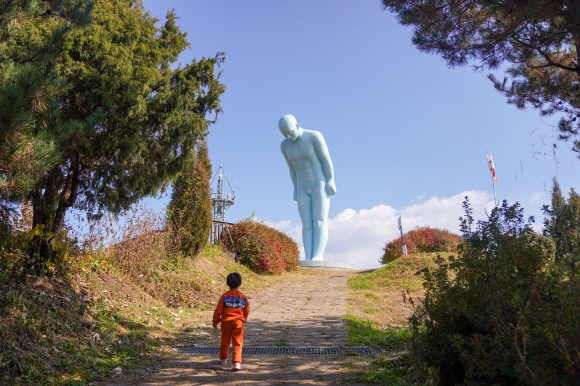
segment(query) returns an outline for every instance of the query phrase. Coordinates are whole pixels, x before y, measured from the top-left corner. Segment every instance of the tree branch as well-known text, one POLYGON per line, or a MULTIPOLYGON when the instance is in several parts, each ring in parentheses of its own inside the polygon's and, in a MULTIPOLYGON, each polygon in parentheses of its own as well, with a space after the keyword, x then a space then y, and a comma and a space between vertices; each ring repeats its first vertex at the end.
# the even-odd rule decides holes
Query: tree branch
POLYGON ((519 43, 535 51, 545 59, 548 63, 548 65, 542 67, 556 67, 565 70, 578 73, 580 74, 580 67, 571 67, 563 65, 553 61, 548 54, 543 52, 541 49, 523 41, 515 37, 512 38, 519 43))

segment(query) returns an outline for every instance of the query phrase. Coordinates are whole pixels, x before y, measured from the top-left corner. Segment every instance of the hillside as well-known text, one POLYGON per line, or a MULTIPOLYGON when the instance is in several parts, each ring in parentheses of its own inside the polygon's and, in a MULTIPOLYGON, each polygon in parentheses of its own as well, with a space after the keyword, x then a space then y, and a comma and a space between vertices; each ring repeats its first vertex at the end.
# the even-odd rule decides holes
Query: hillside
MULTIPOLYGON (((149 261, 138 271, 120 269, 112 257, 88 257, 64 277, 29 277, 25 282, 16 282, 7 277, 0 278, 3 290, 0 296, 0 384, 77 384, 108 379, 112 375, 125 373, 133 368, 149 368, 153 362, 172 357, 171 348, 179 344, 208 343, 211 326, 209 316, 216 300, 225 289, 225 278, 228 273, 238 270, 244 277, 243 288, 250 292, 269 293, 271 287, 289 288, 291 283, 316 274, 316 270, 302 270, 277 276, 259 276, 233 261, 216 248, 209 247, 197 258, 170 262, 149 261)), ((411 307, 403 302, 402 291, 408 289, 413 297, 421 295, 421 270, 434 264, 432 255, 416 255, 403 258, 370 272, 358 272, 348 282, 347 311, 348 341, 355 345, 383 345, 392 350, 404 349, 407 341, 404 330, 399 330, 411 312, 411 307), (402 335, 398 332, 395 340, 390 331, 403 331, 402 335)))
POLYGON ((357 379, 372 385, 421 385, 430 384, 429 376, 411 355, 411 331, 408 325, 408 319, 414 311, 413 305, 408 301, 409 297, 415 301, 423 295, 423 269, 435 267, 434 259, 437 253, 420 253, 399 258, 378 269, 368 271, 348 280, 349 291, 347 320, 350 344, 371 346, 383 351, 384 355, 368 363, 365 374, 357 379))
MULTIPOLYGON (((23 282, 14 281, 8 277, 0 277, 0 384, 29 383, 47 385, 78 381, 97 380, 119 368, 129 368, 138 364, 144 354, 155 352, 164 344, 170 344, 178 338, 193 340, 198 336, 207 334, 209 321, 201 319, 201 312, 209 309, 223 291, 227 274, 235 270, 243 274, 245 288, 258 284, 258 276, 221 253, 219 249, 208 247, 197 259, 163 264, 161 268, 150 271, 147 275, 129 276, 116 266, 112 260, 88 258, 63 277, 29 277, 23 282)), ((152 260, 148 266, 158 266, 152 260)))
POLYGON ((350 295, 349 300, 350 305, 349 313, 358 318, 371 322, 380 329, 405 326, 412 311, 411 305, 403 301, 403 292, 408 292, 414 298, 420 297, 422 293, 422 276, 421 271, 426 268, 435 267, 434 257, 436 253, 422 253, 402 257, 380 268, 368 272, 349 280, 350 295))

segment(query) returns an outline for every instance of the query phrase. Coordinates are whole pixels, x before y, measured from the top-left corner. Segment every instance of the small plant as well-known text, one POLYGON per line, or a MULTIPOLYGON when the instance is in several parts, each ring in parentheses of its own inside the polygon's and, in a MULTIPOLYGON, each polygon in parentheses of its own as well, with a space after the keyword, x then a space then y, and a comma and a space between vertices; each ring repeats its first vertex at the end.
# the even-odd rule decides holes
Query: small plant
MULTIPOLYGON (((455 252, 458 245, 463 241, 461 237, 446 230, 429 227, 418 227, 405 234, 405 242, 408 254, 442 252, 455 252)), ((402 243, 401 236, 395 239, 388 241, 383 248, 383 254, 379 260, 380 264, 387 264, 402 256, 402 243)))
POLYGON ((279 347, 285 346, 289 346, 288 342, 286 337, 284 336, 285 337, 281 337, 278 344, 275 346, 281 346, 279 347))
POLYGON ((241 263, 258 273, 278 274, 298 267, 299 251, 297 244, 291 237, 279 231, 253 219, 249 219, 240 222, 229 229, 229 232, 223 232, 221 242, 227 249, 236 253, 241 263))
POLYGON ((420 370, 416 359, 408 352, 412 344, 412 331, 406 327, 386 329, 381 329, 373 322, 360 319, 352 315, 347 315, 346 319, 349 338, 349 344, 374 347, 386 353, 379 358, 368 363, 365 375, 357 379, 369 384, 382 385, 401 385, 426 384, 426 373, 420 370))

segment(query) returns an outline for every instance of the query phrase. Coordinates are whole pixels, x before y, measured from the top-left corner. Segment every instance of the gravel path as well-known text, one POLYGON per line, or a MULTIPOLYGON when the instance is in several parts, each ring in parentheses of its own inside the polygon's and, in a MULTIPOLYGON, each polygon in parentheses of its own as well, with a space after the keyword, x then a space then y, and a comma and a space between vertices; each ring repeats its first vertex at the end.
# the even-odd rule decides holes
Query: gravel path
MULTIPOLYGON (((324 347, 345 345, 347 341, 346 324, 343 318, 346 314, 347 300, 347 280, 360 272, 349 270, 342 271, 317 269, 307 274, 288 275, 279 281, 270 280, 272 284, 265 288, 243 291, 249 297, 252 309, 245 331, 244 346, 269 346, 324 347)), ((136 384, 141 385, 314 385, 340 384, 344 380, 358 376, 368 358, 360 356, 248 356, 243 358, 243 371, 232 372, 229 366, 220 366, 216 357, 169 353, 162 353, 152 361, 151 367, 132 371, 115 377, 100 385, 115 386, 136 384)), ((217 342, 202 342, 197 345, 217 345, 217 342)), ((209 321, 212 313, 207 311, 209 321)))

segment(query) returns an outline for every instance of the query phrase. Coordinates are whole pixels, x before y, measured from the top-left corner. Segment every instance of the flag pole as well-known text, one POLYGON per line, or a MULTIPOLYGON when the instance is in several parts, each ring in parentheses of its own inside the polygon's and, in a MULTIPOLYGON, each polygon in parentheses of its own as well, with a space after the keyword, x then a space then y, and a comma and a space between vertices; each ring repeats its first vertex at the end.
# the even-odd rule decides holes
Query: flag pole
POLYGON ((495 183, 495 181, 492 175, 492 182, 494 197, 494 202, 496 207, 497 207, 496 190, 495 183))
POLYGON ((498 205, 496 197, 496 189, 495 184, 498 180, 496 175, 495 168, 492 156, 490 151, 488 148, 487 153, 487 159, 489 170, 491 171, 492 183, 494 195, 494 202, 496 208, 498 205))

